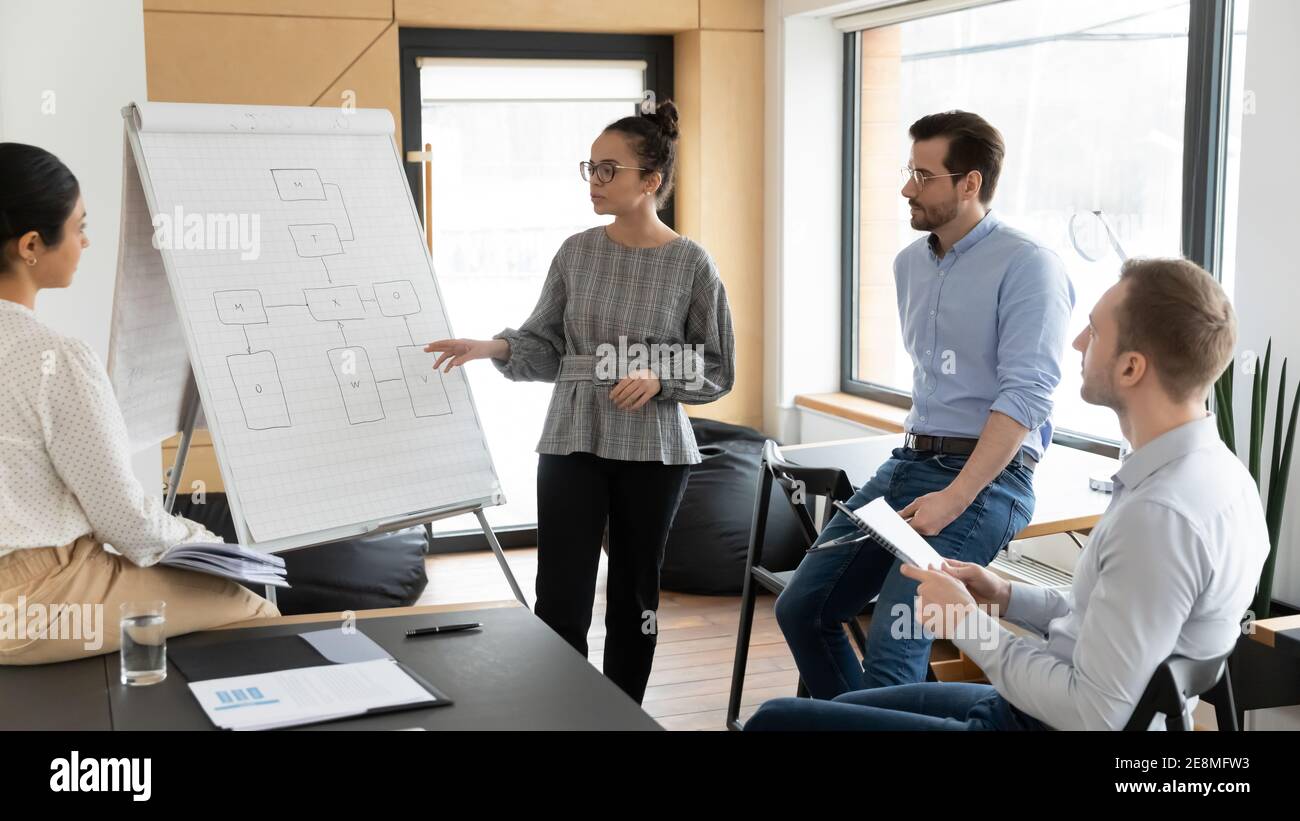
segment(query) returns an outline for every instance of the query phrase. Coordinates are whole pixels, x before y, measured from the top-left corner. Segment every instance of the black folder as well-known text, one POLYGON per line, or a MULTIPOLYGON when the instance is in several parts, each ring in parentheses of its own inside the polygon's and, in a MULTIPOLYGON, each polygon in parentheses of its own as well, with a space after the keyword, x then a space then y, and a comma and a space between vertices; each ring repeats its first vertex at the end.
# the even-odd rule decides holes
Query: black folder
POLYGON ((253 675, 330 664, 311 644, 296 635, 244 639, 220 643, 207 643, 199 646, 185 645, 174 639, 169 642, 168 656, 189 682, 237 676, 253 675))
MULTIPOLYGON (((194 645, 173 638, 168 651, 169 659, 189 681, 195 681, 267 673, 333 664, 298 634, 194 645)), ((407 665, 395 660, 401 669, 432 696, 430 701, 369 710, 367 714, 373 714, 452 705, 452 700, 407 665)))

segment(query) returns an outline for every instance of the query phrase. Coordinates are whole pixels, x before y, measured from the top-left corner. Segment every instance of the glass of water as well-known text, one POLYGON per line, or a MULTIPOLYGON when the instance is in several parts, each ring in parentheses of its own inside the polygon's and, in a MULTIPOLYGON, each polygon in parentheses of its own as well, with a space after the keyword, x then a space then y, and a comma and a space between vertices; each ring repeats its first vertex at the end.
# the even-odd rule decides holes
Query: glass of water
POLYGON ((122 684, 130 686, 150 685, 163 681, 166 677, 167 665, 166 658, 165 601, 124 602, 121 606, 121 638, 120 651, 122 684))

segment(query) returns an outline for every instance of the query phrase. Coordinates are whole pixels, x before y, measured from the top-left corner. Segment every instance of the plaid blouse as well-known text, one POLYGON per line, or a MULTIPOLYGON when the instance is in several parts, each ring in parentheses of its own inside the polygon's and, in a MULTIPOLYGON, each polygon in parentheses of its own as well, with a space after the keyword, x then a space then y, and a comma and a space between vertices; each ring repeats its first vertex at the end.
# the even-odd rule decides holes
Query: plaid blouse
POLYGON ((556 382, 537 453, 562 455, 586 451, 608 459, 686 464, 702 461, 683 404, 705 404, 728 394, 734 382, 734 336, 727 295, 712 259, 703 247, 684 236, 654 249, 617 245, 600 225, 566 239, 554 258, 535 309, 519 329, 508 328, 495 336, 510 342, 509 360, 491 360, 501 373, 511 380, 556 382), (639 350, 641 360, 660 377, 661 391, 637 411, 619 410, 608 396, 630 364, 635 366, 639 350))

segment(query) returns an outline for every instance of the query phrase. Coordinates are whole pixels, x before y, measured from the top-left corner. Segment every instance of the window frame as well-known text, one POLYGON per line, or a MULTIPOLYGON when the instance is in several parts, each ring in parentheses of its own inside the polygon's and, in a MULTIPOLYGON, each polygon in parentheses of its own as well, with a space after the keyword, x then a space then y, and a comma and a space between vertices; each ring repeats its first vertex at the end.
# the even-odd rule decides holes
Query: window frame
MULTIPOLYGON (((655 90, 657 99, 670 99, 673 93, 674 39, 669 35, 611 34, 498 30, 399 28, 400 84, 403 152, 419 149, 422 145, 419 59, 423 57, 583 60, 643 60, 646 65, 645 88, 655 90)), ((423 220, 423 198, 415 194, 422 189, 420 163, 406 161, 404 152, 402 159, 413 198, 423 220)), ((675 198, 671 198, 659 217, 670 227, 675 227, 675 198)))
MULTIPOLYGON (((1224 191, 1226 186, 1228 110, 1234 0, 1190 0, 1184 128, 1182 212, 1182 253, 1221 280, 1224 191)), ((858 298, 855 282, 859 268, 860 132, 861 57, 858 31, 845 32, 843 42, 841 281, 841 392, 910 410, 911 392, 872 382, 855 379, 853 374, 858 298)), ((1118 455, 1118 442, 1082 432, 1057 428, 1052 442, 1113 457, 1118 455)))

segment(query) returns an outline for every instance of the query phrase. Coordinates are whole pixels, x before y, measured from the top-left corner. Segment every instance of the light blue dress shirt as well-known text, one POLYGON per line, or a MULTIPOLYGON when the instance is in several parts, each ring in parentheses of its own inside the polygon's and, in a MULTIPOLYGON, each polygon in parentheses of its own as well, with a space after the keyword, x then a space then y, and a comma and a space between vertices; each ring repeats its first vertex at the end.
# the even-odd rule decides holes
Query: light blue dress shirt
POLYGON ((991 211, 940 259, 936 254, 933 234, 915 241, 896 256, 894 269, 903 340, 913 363, 913 406, 905 425, 911 433, 942 436, 979 437, 992 410, 1001 412, 1029 429, 1021 449, 1040 460, 1052 436, 1052 395, 1058 384, 1075 296, 1060 257, 1023 233, 1004 224, 991 211))

